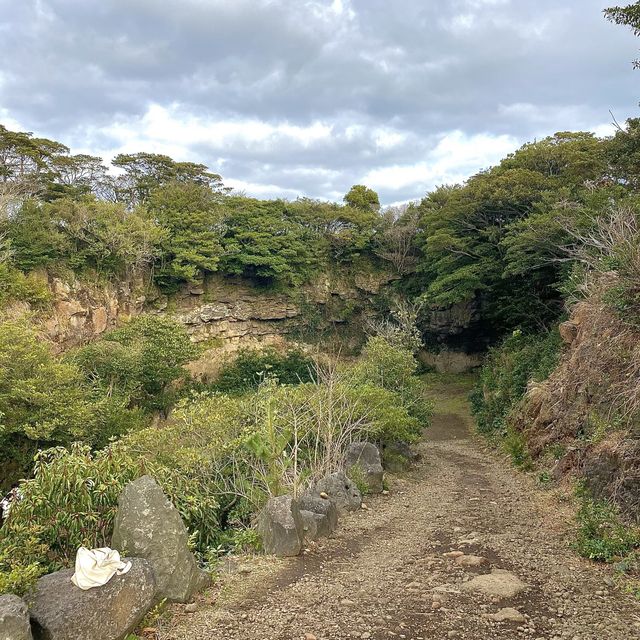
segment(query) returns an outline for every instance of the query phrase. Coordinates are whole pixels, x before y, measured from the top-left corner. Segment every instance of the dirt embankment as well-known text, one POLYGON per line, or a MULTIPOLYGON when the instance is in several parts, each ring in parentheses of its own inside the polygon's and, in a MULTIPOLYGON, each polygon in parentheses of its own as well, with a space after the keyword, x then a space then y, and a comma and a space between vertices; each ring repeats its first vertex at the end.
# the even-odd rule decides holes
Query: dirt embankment
POLYGON ((534 491, 529 478, 512 470, 470 434, 470 420, 465 400, 466 386, 450 385, 433 389, 439 411, 421 449, 422 461, 408 476, 390 478, 391 494, 370 500, 367 509, 344 518, 333 537, 309 549, 302 557, 280 560, 269 558, 241 558, 233 562, 217 587, 198 602, 194 613, 176 606, 171 619, 152 633, 162 640, 234 639, 279 640, 407 639, 514 640, 527 637, 536 640, 629 640, 640 637, 640 603, 615 590, 607 569, 578 558, 568 547, 570 515, 561 513, 549 494, 534 491))
POLYGON ((531 386, 515 416, 515 426, 525 435, 531 454, 550 470, 555 480, 582 478, 596 497, 615 501, 629 521, 640 521, 640 331, 634 330, 615 316, 597 295, 575 307, 570 320, 561 325, 560 330, 565 346, 559 365, 545 382, 531 386))

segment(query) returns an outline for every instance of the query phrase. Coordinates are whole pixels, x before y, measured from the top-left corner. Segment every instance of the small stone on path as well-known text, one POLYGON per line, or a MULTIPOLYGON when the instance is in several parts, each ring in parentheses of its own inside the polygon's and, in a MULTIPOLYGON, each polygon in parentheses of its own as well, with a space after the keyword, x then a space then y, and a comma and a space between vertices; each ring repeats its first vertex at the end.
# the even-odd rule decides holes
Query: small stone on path
POLYGON ((455 561, 457 565, 465 567, 475 567, 480 566, 486 563, 486 558, 474 555, 461 555, 456 558, 455 561))
POLYGON ((520 624, 525 622, 526 620, 525 616, 516 609, 512 608, 501 608, 497 613, 493 614, 488 614, 487 617, 497 622, 511 622, 520 624))
POLYGON ((526 589, 527 585, 520 580, 516 575, 505 570, 495 569, 489 574, 477 576, 468 582, 463 584, 462 588, 467 591, 477 591, 499 599, 510 598, 514 597, 526 589))

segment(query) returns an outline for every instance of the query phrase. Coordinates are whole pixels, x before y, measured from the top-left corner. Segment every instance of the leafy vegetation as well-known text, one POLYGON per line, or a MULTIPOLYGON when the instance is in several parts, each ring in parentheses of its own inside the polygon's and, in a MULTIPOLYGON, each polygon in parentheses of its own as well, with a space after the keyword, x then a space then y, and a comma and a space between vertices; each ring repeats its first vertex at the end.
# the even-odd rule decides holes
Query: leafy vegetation
MULTIPOLYGON (((541 334, 527 335, 520 331, 516 331, 500 346, 490 351, 476 387, 471 395, 472 407, 479 429, 482 433, 504 437, 508 434, 507 423, 508 416, 524 395, 530 382, 544 380, 556 366, 560 353, 560 338, 557 331, 541 334)), ((517 449, 517 443, 513 441, 513 447, 517 449)))
MULTIPOLYGON (((13 504, 0 541, 0 589, 22 592, 39 574, 70 564, 79 545, 102 546, 109 542, 118 494, 126 482, 147 472, 156 478, 179 510, 203 561, 211 561, 221 551, 251 543, 246 529, 268 496, 299 490, 314 478, 341 467, 348 444, 354 439, 381 441, 412 440, 421 431, 431 407, 417 392, 413 354, 375 338, 370 341, 361 361, 348 365, 315 365, 310 372, 310 361, 297 352, 282 356, 269 352, 244 354, 236 370, 225 377, 234 396, 212 391, 181 399, 168 419, 157 426, 135 429, 96 452, 86 443, 50 449, 39 454, 31 478, 20 484, 21 498, 13 504), (256 363, 274 363, 273 370, 292 377, 289 385, 270 377, 252 378, 247 386, 244 372, 253 376, 256 363), (393 369, 402 377, 397 382, 382 373, 393 369), (293 378, 306 370, 306 379, 293 378)), ((174 364, 185 354, 174 328, 159 318, 142 318, 74 355, 76 377, 84 370, 96 384, 146 404, 152 391, 162 396, 165 386, 146 387, 146 361, 156 380, 174 381, 174 364), (165 345, 161 355, 157 345, 165 345)), ((45 351, 44 362, 53 357, 45 351)))
POLYGON ((243 393, 252 389, 257 389, 264 380, 269 377, 276 379, 280 384, 298 384, 312 381, 314 377, 315 367, 313 360, 300 351, 295 349, 280 353, 273 347, 261 350, 244 350, 239 352, 234 359, 221 370, 213 386, 215 390, 227 393, 243 393))

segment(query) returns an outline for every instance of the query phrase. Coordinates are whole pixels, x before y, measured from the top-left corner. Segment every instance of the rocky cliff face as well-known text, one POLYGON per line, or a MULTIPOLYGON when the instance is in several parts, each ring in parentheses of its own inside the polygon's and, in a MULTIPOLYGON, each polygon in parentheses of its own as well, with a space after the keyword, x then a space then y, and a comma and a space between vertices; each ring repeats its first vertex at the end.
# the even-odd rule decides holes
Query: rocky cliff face
MULTIPOLYGON (((243 347, 264 344, 282 345, 292 333, 299 335, 306 330, 317 333, 332 327, 339 330, 353 324, 362 334, 364 316, 370 313, 375 299, 394 278, 390 274, 350 273, 320 274, 315 281, 292 292, 283 292, 257 287, 249 281, 238 278, 224 278, 214 274, 197 286, 189 286, 170 296, 166 296, 140 279, 110 283, 92 283, 76 279, 65 280, 50 276, 48 280, 52 301, 49 309, 34 315, 34 320, 57 351, 62 352, 90 342, 128 318, 144 313, 169 315, 183 324, 195 343, 211 342, 218 357, 243 347)), ((17 304, 8 312, 13 317, 33 315, 27 304, 17 304)), ((198 373, 207 374, 206 367, 195 366, 198 373)))

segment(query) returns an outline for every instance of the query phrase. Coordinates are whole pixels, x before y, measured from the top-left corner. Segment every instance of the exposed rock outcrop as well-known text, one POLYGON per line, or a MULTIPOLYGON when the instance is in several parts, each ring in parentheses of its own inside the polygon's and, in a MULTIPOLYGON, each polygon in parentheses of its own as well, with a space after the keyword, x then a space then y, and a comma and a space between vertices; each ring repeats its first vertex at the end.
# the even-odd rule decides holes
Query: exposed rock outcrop
POLYGON ((156 584, 152 566, 145 560, 133 557, 131 571, 122 575, 116 575, 104 586, 84 591, 75 586, 71 581, 73 570, 65 570, 47 575, 39 579, 34 590, 27 597, 35 640, 122 640, 133 631, 153 604, 156 596, 156 584))
POLYGON ((153 568, 156 578, 158 598, 179 602, 188 602, 196 592, 205 586, 207 582, 206 574, 200 570, 194 557, 188 547, 188 533, 179 513, 152 477, 144 476, 126 485, 119 499, 112 542, 112 547, 130 554, 148 560, 153 568))

